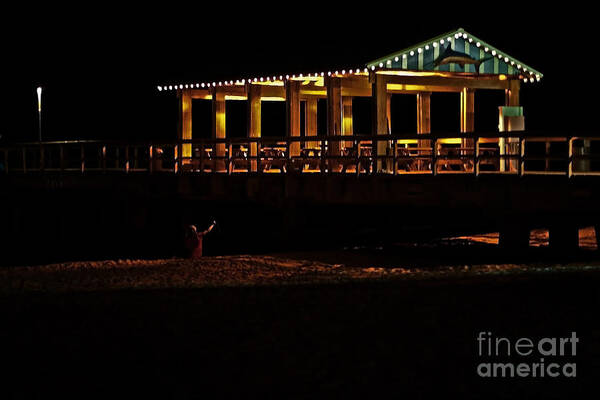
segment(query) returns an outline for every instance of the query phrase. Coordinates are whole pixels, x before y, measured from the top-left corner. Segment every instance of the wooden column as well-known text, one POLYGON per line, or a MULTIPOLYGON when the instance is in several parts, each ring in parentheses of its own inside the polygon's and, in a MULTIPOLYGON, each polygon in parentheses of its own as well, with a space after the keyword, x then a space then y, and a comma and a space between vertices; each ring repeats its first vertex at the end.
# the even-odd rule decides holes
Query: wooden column
MULTIPOLYGON (((509 82, 509 88, 505 90, 505 106, 520 106, 520 80, 516 79, 511 79, 509 82)), ((511 152, 514 153, 518 151, 518 139, 509 139, 508 146, 506 146, 505 139, 501 138, 499 140, 500 154, 502 155, 506 154, 506 149, 510 145, 511 152)), ((511 171, 516 171, 518 167, 518 160, 512 160, 509 162, 505 160, 500 160, 500 170, 505 171, 507 165, 511 171)))
MULTIPOLYGON (((340 78, 334 77, 326 79, 327 93, 327 134, 330 136, 340 136, 342 133, 342 109, 341 82, 340 78)), ((339 141, 328 141, 328 154, 334 156, 339 156, 341 153, 341 149, 342 143, 339 141)), ((333 161, 329 163, 329 171, 337 171, 341 163, 333 161)))
MULTIPOLYGON (((460 94, 460 99, 461 103, 460 107, 461 117, 461 132, 465 133, 470 132, 474 132, 474 95, 475 93, 473 89, 463 88, 460 94)), ((474 148, 474 143, 473 139, 462 139, 461 147, 468 148, 474 148)), ((470 153, 462 152, 463 155, 468 155, 472 153, 470 153)))
MULTIPOLYGON (((326 80, 327 90, 327 134, 330 136, 337 136, 341 135, 342 129, 342 105, 341 86, 341 82, 339 78, 330 78, 326 80)), ((340 142, 333 142, 328 144, 332 150, 331 154, 336 155, 340 155, 340 142)))
POLYGON ((392 130, 391 121, 391 102, 392 94, 387 94, 386 112, 387 128, 387 133, 391 134, 392 130))
MULTIPOLYGON (((226 138, 226 117, 225 94, 220 88, 213 88, 212 99, 212 139, 222 139, 226 138)), ((217 157, 224 157, 225 155, 226 144, 224 143, 216 144, 212 154, 217 157)), ((216 170, 221 171, 225 169, 225 160, 221 160, 216 163, 216 170)))
MULTIPOLYGON (((308 98, 305 103, 305 136, 316 136, 318 131, 317 120, 317 110, 318 98, 308 98)), ((308 142, 307 147, 311 148, 315 148, 319 146, 318 140, 313 142, 308 142)))
MULTIPOLYGON (((384 135, 388 133, 387 113, 388 111, 387 82, 385 76, 375 74, 371 74, 370 76, 372 91, 372 98, 371 102, 372 106, 372 135, 384 135)), ((376 145, 373 145, 372 153, 376 160, 374 167, 376 172, 383 172, 383 164, 382 160, 377 158, 379 156, 383 156, 387 155, 388 141, 378 141, 376 145)))
MULTIPOLYGON (((247 84, 247 94, 248 98, 247 103, 248 108, 247 115, 248 123, 247 134, 249 138, 261 138, 261 88, 257 85, 247 84)), ((256 157, 258 153, 257 150, 258 148, 257 143, 249 143, 249 157, 256 157)), ((257 172, 257 161, 253 158, 251 161, 251 172, 257 172)))
MULTIPOLYGON (((179 94, 179 126, 178 139, 182 139, 187 140, 192 139, 192 98, 189 90, 182 90, 179 94)), ((182 147, 182 152, 181 156, 186 157, 191 157, 191 144, 184 144, 182 147)))
POLYGON ((511 79, 509 82, 509 88, 505 90, 505 106, 519 106, 520 102, 519 98, 520 86, 520 80, 516 79, 511 79))
MULTIPOLYGON (((300 82, 288 80, 285 84, 286 102, 286 130, 288 137, 300 137, 300 100, 299 96, 300 82)), ((295 156, 299 156, 300 152, 300 142, 295 142, 290 145, 290 152, 289 156, 293 157, 295 156)))
MULTIPOLYGON (((431 133, 430 114, 431 92, 419 92, 417 95, 417 133, 420 134, 431 133)), ((418 140, 418 147, 426 148, 431 146, 431 140, 418 140)), ((424 160, 420 160, 418 164, 418 170, 428 169, 426 167, 429 163, 424 160)), ((431 155, 431 151, 425 150, 418 153, 421 155, 426 156, 431 155)))
POLYGON ((431 133, 430 116, 430 104, 431 92, 419 92, 417 95, 417 130, 419 134, 427 133, 431 133))
MULTIPOLYGON (((352 97, 342 97, 342 135, 353 135, 353 118, 352 101, 352 97)), ((352 141, 345 141, 343 146, 347 148, 352 147, 353 143, 352 141)))

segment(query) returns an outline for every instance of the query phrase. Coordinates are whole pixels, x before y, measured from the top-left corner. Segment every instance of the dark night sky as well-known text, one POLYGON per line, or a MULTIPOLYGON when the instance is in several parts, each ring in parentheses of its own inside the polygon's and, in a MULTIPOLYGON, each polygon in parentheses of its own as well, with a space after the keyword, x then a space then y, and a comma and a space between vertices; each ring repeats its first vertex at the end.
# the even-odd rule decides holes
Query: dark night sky
POLYGON ((302 3, 293 11, 255 3, 245 9, 228 2, 222 10, 162 9, 149 10, 81 9, 41 10, 33 15, 14 14, 15 27, 5 28, 4 37, 10 37, 3 50, 6 82, 2 91, 3 103, 0 125, 1 140, 37 140, 37 120, 35 88, 40 83, 44 88, 44 137, 48 139, 97 138, 174 138, 176 126, 174 93, 157 93, 155 85, 170 82, 233 79, 256 75, 291 72, 309 72, 363 65, 370 60, 456 28, 461 27, 546 74, 541 83, 524 85, 521 96, 529 129, 564 129, 589 130, 595 123, 598 82, 592 74, 598 67, 593 55, 598 47, 593 36, 589 10, 559 10, 553 15, 536 9, 497 5, 494 13, 486 12, 470 16, 462 10, 455 16, 434 5, 420 11, 384 9, 380 19, 373 4, 349 6, 353 14, 344 14, 342 1, 334 11, 302 3))

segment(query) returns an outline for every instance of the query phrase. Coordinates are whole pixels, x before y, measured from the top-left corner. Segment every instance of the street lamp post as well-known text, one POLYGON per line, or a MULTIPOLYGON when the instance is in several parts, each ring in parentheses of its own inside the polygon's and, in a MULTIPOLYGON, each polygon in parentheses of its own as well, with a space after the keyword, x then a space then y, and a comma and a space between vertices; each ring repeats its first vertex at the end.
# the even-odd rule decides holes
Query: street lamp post
POLYGON ((42 87, 37 87, 38 107, 38 122, 39 140, 41 143, 42 139, 42 126, 41 117, 42 119, 41 110, 41 101, 42 87))

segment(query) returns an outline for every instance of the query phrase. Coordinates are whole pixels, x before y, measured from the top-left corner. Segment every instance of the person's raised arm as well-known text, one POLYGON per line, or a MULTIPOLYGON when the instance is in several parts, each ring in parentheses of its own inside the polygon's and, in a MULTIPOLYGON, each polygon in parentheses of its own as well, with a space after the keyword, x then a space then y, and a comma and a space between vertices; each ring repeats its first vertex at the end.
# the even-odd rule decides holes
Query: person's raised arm
POLYGON ((217 222, 213 220, 212 224, 211 225, 208 229, 203 232, 202 231, 202 235, 204 235, 210 232, 215 227, 216 223, 217 222))

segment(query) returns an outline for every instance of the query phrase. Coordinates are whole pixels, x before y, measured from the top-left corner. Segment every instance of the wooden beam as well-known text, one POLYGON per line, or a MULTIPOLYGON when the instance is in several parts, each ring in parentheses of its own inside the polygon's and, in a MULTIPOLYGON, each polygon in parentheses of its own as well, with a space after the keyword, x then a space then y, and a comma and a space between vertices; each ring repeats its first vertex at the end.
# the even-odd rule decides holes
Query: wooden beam
MULTIPOLYGON (((462 133, 470 132, 474 132, 474 98, 475 92, 473 89, 463 88, 460 94, 461 126, 460 128, 462 133)), ((461 139, 461 147, 468 148, 474 148, 474 143, 473 139, 461 139)))
POLYGON ((415 94, 418 92, 445 92, 456 93, 460 92, 463 88, 451 86, 449 87, 444 86, 424 85, 414 85, 398 84, 392 83, 387 85, 388 93, 401 94, 415 94))
MULTIPOLYGON (((372 129, 372 134, 377 135, 381 135, 388 134, 387 125, 387 77, 382 75, 372 74, 372 129)), ((388 141, 378 141, 376 145, 373 146, 373 155, 376 159, 375 167, 375 171, 379 172, 383 171, 383 164, 382 160, 377 158, 379 156, 383 156, 387 155, 388 141)))
POLYGON ((488 78, 478 78, 431 76, 410 76, 384 75, 387 78, 389 83, 405 85, 420 85, 446 87, 449 88, 453 87, 461 89, 465 87, 473 89, 497 89, 501 90, 509 88, 509 83, 513 80, 503 80, 488 78))
MULTIPOLYGON (((213 88, 212 99, 212 137, 215 139, 222 139, 226 137, 226 112, 225 93, 219 88, 213 88)), ((213 149, 213 154, 218 157, 222 157, 225 156, 226 143, 220 143, 215 145, 215 149, 213 149)), ((216 168, 218 171, 225 169, 225 160, 221 160, 216 163, 216 168)))
POLYGON ((505 90, 505 106, 519 106, 520 80, 514 79, 509 81, 509 86, 505 90))
POLYGON ((475 91, 464 87, 460 94, 461 108, 461 132, 474 132, 474 97, 475 91))
MULTIPOLYGON (((327 91, 327 129, 328 135, 335 136, 341 135, 342 131, 342 107, 341 80, 337 77, 331 77, 326 79, 327 91)), ((330 155, 336 156, 341 154, 341 142, 337 141, 328 144, 330 152, 330 155)), ((333 170, 337 169, 339 163, 334 162, 329 166, 333 170)))
POLYGON ((194 89, 190 90, 192 100, 193 99, 200 99, 211 100, 212 98, 212 93, 211 89, 205 88, 207 89, 194 89))
POLYGON ((417 132, 421 134, 431 132, 430 106, 431 92, 421 92, 417 94, 417 132))
MULTIPOLYGON (((420 134, 430 133, 431 131, 430 105, 431 93, 429 92, 421 92, 417 94, 417 133, 420 134)), ((423 148, 431 147, 431 140, 418 140, 418 147, 423 148)), ((427 162, 419 159, 418 166, 418 170, 425 170, 427 162)), ((431 155, 430 151, 425 150, 418 153, 421 155, 431 155)), ((432 170, 434 167, 432 164, 432 170)))
MULTIPOLYGON (((352 97, 342 97, 342 135, 353 135, 353 116, 352 101, 352 97)), ((353 143, 352 141, 344 142, 345 147, 351 147, 353 143)))
MULTIPOLYGON (((185 90, 180 92, 179 99, 179 134, 178 132, 179 139, 192 139, 192 98, 189 90, 185 90)), ((191 157, 191 144, 184 144, 182 147, 182 157, 191 157)))
POLYGON ((388 92, 387 91, 386 110, 386 116, 387 132, 391 134, 391 97, 392 95, 388 92))
MULTIPOLYGON (((300 86, 300 82, 289 80, 285 82, 286 104, 286 130, 288 137, 300 137, 300 100, 299 96, 300 86)), ((293 142, 290 146, 290 156, 300 156, 300 142, 293 142)))
MULTIPOLYGON (((318 100, 315 98, 308 98, 305 102, 305 136, 316 136, 318 132, 318 120, 317 116, 318 104, 318 100)), ((318 147, 319 143, 317 142, 308 142, 307 145, 310 148, 314 148, 318 147)))
POLYGON ((286 99, 286 91, 285 87, 280 86, 276 86, 256 85, 256 86, 260 87, 261 94, 261 98, 265 99, 266 97, 268 100, 285 101, 286 99))
MULTIPOLYGON (((259 87, 249 84, 247 90, 248 101, 247 102, 248 109, 247 114, 248 125, 247 134, 249 138, 261 138, 261 99, 260 95, 261 91, 259 87)), ((256 157, 258 153, 257 147, 257 143, 250 143, 250 157, 256 157)), ((251 161, 251 172, 257 172, 257 160, 253 159, 251 161)))

